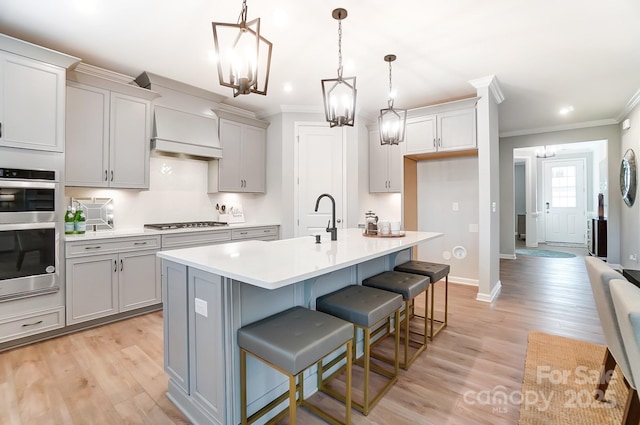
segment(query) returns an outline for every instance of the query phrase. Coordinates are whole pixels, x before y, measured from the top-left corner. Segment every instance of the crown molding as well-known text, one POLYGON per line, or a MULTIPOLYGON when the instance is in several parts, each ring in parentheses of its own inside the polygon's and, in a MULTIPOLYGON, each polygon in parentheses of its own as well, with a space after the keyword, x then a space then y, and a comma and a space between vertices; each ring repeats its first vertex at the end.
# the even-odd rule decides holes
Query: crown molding
POLYGON ((640 104, 640 88, 631 98, 627 103, 621 112, 617 117, 616 120, 617 118, 618 124, 620 122, 630 114, 634 108, 640 104))
POLYGON ((498 137, 502 138, 528 135, 535 134, 546 133, 551 132, 571 130, 577 129, 611 125, 615 125, 619 123, 619 121, 615 119, 605 119, 601 120, 555 126, 532 129, 526 129, 500 133, 498 137))
POLYGON ((138 87, 140 87, 136 82, 134 77, 112 71, 95 66, 82 62, 80 62, 72 69, 76 72, 97 77, 108 80, 116 82, 122 84, 132 85, 138 87))
POLYGON ((496 76, 494 75, 490 75, 482 78, 467 81, 476 89, 483 88, 489 88, 495 99, 497 104, 501 104, 505 99, 505 97, 501 89, 496 76))

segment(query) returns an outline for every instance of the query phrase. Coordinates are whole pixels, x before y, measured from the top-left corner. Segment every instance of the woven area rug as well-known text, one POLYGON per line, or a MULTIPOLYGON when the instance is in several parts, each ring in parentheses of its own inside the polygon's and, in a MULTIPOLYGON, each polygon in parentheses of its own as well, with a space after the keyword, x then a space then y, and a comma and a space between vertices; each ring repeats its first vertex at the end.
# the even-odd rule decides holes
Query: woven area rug
POLYGON ((576 254, 564 252, 552 250, 534 249, 515 249, 516 254, 552 258, 571 258, 576 257, 576 254))
POLYGON ((520 425, 596 425, 621 424, 627 391, 622 374, 617 367, 614 373, 605 396, 606 402, 597 402, 594 398, 606 346, 538 332, 529 333, 520 408, 520 425))

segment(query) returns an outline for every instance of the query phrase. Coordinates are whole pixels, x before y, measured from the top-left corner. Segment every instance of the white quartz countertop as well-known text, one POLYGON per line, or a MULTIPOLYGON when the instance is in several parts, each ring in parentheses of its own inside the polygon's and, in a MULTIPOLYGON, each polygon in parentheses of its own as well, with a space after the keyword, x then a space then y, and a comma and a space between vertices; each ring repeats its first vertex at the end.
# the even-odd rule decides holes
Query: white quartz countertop
POLYGON ((110 238, 118 238, 127 237, 170 234, 194 232, 213 231, 221 231, 246 228, 250 228, 272 226, 279 226, 279 223, 266 222, 268 223, 247 222, 243 223, 235 223, 223 226, 192 228, 187 228, 160 230, 143 228, 135 228, 93 231, 88 231, 83 234, 64 234, 64 240, 68 242, 71 241, 94 240, 110 238))
POLYGON ((404 237, 366 237, 362 235, 362 229, 339 229, 336 241, 331 241, 328 234, 322 238, 322 243, 316 244, 313 236, 265 242, 253 240, 206 246, 165 251, 157 253, 160 258, 169 260, 208 272, 231 278, 266 289, 275 289, 318 276, 372 259, 408 248, 442 235, 443 233, 406 231, 404 237))

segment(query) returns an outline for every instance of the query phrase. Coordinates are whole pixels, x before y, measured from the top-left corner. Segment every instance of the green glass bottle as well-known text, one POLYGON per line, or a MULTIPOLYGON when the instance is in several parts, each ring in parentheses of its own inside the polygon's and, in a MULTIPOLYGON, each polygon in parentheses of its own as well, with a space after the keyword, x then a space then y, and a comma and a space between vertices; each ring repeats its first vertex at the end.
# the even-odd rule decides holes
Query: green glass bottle
POLYGON ((64 218, 65 222, 65 234, 73 234, 75 231, 75 215, 73 211, 71 206, 67 206, 67 211, 64 218))
POLYGON ((80 234, 84 234, 86 230, 86 217, 84 211, 80 208, 79 208, 75 215, 75 233, 80 234))

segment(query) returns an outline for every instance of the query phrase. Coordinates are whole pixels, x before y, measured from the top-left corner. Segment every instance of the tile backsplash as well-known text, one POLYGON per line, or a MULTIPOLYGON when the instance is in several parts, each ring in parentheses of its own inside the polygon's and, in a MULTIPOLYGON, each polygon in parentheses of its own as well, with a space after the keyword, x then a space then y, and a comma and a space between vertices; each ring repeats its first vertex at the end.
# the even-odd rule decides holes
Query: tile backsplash
POLYGON ((259 210, 260 198, 266 196, 261 194, 207 193, 207 179, 208 165, 207 161, 185 158, 179 158, 160 156, 152 156, 150 160, 150 190, 102 189, 69 187, 65 189, 66 202, 70 203, 72 197, 91 197, 112 198, 114 205, 114 224, 116 229, 140 228, 147 223, 205 220, 218 220, 218 212, 215 208, 216 204, 235 205, 242 205, 245 211, 246 221, 257 220, 251 213, 259 210))

